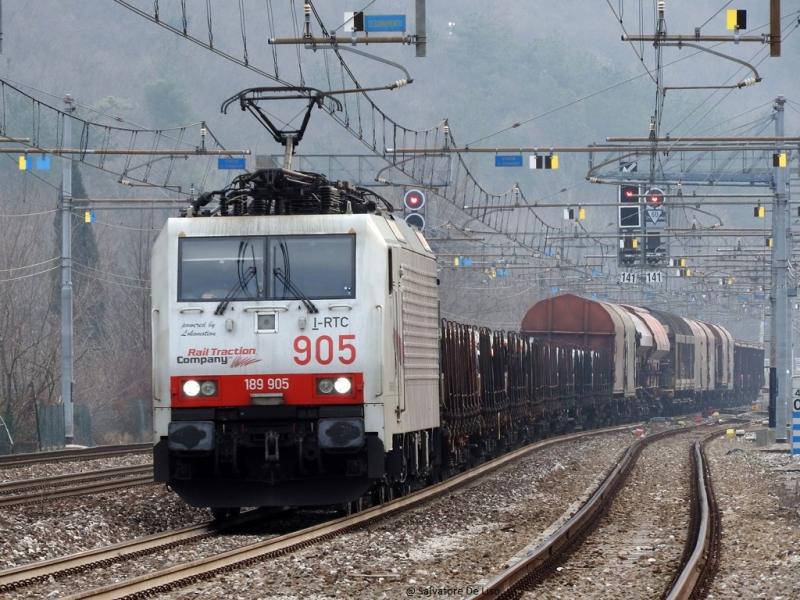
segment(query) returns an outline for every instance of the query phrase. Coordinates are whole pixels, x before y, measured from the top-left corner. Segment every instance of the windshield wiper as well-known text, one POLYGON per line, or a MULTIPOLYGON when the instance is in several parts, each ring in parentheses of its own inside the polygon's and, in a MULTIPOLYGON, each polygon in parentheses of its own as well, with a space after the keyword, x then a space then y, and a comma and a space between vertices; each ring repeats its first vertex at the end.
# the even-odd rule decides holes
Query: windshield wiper
POLYGON ((318 309, 310 299, 309 299, 286 277, 281 269, 276 267, 272 270, 275 276, 283 286, 294 294, 295 298, 301 300, 309 312, 313 314, 319 313, 318 309))
POLYGON ((256 289, 258 291, 258 270, 256 266, 256 258, 251 243, 244 241, 240 241, 237 262, 237 266, 238 280, 217 307, 214 313, 216 315, 222 315, 225 311, 230 303, 236 296, 240 290, 244 291, 253 300, 253 295, 249 292, 248 287, 250 281, 255 277, 256 289), (253 266, 246 269, 243 268, 248 247, 250 248, 251 258, 253 266))
POLYGON ((253 266, 248 268, 234 285, 217 307, 214 312, 215 315, 222 315, 225 311, 232 300, 236 297, 240 290, 247 291, 247 286, 251 280, 257 273, 257 268, 253 266))

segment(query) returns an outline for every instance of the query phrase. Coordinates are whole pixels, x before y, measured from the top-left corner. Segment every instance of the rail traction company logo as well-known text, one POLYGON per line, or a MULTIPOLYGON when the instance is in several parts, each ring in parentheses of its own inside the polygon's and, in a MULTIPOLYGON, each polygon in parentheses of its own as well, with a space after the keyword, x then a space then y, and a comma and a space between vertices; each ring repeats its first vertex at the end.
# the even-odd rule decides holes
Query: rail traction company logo
POLYGON ((256 355, 256 348, 251 348, 240 347, 231 349, 215 348, 189 349, 186 356, 177 356, 177 364, 215 364, 230 365, 230 368, 243 367, 261 361, 256 355))

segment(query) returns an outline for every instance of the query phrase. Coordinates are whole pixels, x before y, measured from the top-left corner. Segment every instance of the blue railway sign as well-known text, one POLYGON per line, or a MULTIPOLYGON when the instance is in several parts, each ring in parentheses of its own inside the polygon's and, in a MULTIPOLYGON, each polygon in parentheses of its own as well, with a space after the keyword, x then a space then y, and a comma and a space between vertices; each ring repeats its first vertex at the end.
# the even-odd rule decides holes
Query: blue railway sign
POLYGON ((406 15, 364 15, 364 30, 368 32, 404 32, 406 29, 406 15))
MULTIPOLYGON (((792 411, 792 456, 793 458, 800 454, 800 411, 792 411)), ((797 398, 795 397, 795 405, 797 402, 797 398)))
POLYGON ((218 158, 218 169, 246 169, 246 158, 218 158))
POLYGON ((523 163, 523 157, 520 155, 502 155, 498 156, 495 156, 495 167, 522 167, 523 163))

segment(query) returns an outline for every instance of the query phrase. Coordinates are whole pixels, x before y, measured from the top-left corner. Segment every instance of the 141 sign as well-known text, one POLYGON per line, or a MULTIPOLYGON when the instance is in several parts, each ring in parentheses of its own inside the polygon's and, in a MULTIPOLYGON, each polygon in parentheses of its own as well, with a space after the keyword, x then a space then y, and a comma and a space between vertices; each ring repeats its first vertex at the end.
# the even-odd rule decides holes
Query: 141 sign
POLYGON ((639 283, 645 283, 650 284, 663 282, 663 273, 660 271, 651 271, 638 275, 634 272, 626 272, 620 273, 620 277, 619 282, 622 283, 632 284, 639 283))

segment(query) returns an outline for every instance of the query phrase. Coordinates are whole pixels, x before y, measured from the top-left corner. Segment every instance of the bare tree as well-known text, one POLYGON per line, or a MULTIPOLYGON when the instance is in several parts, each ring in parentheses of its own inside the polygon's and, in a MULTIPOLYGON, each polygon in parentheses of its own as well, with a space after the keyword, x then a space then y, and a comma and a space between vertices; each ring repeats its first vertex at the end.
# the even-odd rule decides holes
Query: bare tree
POLYGON ((45 404, 58 403, 58 376, 56 371, 59 353, 59 332, 57 315, 53 315, 51 297, 52 276, 59 269, 58 257, 53 255, 49 244, 42 244, 41 233, 47 226, 48 214, 24 214, 29 207, 19 208, 20 203, 0 199, 0 212, 8 225, 0 239, 0 413, 17 444, 35 444, 37 440, 35 397, 45 404))

